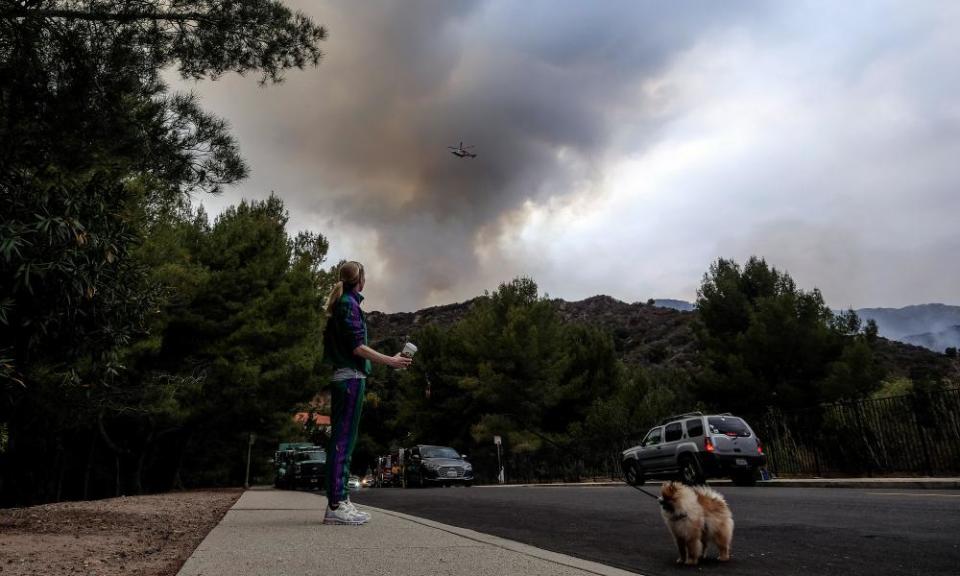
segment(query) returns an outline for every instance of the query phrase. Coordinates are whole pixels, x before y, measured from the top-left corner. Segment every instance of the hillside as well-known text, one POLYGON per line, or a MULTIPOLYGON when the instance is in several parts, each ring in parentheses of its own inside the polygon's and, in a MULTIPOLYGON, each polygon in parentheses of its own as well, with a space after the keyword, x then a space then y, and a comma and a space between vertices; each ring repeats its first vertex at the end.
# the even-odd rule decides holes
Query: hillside
MULTIPOLYGON (((561 317, 566 321, 599 326, 608 330, 621 357, 627 363, 645 365, 664 363, 674 365, 692 365, 695 361, 694 339, 692 329, 693 313, 639 303, 628 304, 608 296, 595 296, 584 300, 569 303, 558 299, 553 301, 561 317)), ((419 328, 427 325, 450 326, 465 316, 472 304, 473 300, 462 303, 433 307, 410 313, 391 313, 371 312, 366 317, 375 344, 384 343, 391 347, 397 347, 398 343, 412 337, 419 328)))
POLYGON ((872 318, 877 324, 880 335, 886 338, 925 347, 942 353, 947 346, 960 346, 960 306, 934 303, 908 306, 901 308, 863 308, 854 310, 864 322, 872 318))
POLYGON ((695 310, 695 304, 684 300, 668 299, 656 299, 653 304, 660 307, 669 308, 680 311, 689 312, 695 310))
POLYGON ((960 348, 960 325, 956 325, 944 330, 937 332, 929 332, 918 334, 909 335, 902 338, 904 342, 923 347, 935 351, 943 351, 950 347, 960 348))
MULTIPOLYGON (((960 307, 936 303, 913 305, 900 308, 863 308, 854 310, 864 323, 871 319, 877 322, 879 333, 882 337, 911 345, 923 347, 942 354, 947 347, 960 347, 960 307)), ((670 299, 656 299, 654 305, 684 311, 694 311, 695 305, 686 301, 670 299)), ((838 313, 842 310, 834 310, 838 313)))
POLYGON ((934 352, 924 347, 887 339, 880 337, 876 347, 876 356, 881 365, 885 368, 889 378, 894 376, 907 377, 935 373, 945 374, 955 383, 960 383, 960 362, 952 361, 943 354, 934 352))
POLYGON ((643 365, 661 364, 692 367, 697 361, 693 325, 696 315, 692 312, 684 312, 669 308, 638 303, 628 304, 608 296, 595 296, 578 302, 554 301, 560 314, 566 321, 588 324, 608 329, 613 337, 615 346, 623 361, 630 364, 643 365))
MULTIPOLYGON (((699 362, 693 328, 696 312, 685 312, 665 307, 640 303, 629 304, 607 296, 595 296, 581 301, 569 302, 557 299, 553 302, 562 318, 567 321, 599 326, 609 331, 622 360, 627 364, 643 366, 660 365, 694 368, 699 362)), ((378 312, 369 312, 367 319, 374 347, 383 345, 386 353, 397 348, 407 339, 415 339, 416 330, 428 325, 451 326, 465 316, 473 303, 472 301, 428 308, 415 312, 390 314, 378 312)), ((881 338, 877 346, 877 356, 890 375, 909 376, 911 372, 941 370, 951 373, 960 381, 960 368, 950 363, 943 354, 938 354, 921 347, 881 338)))

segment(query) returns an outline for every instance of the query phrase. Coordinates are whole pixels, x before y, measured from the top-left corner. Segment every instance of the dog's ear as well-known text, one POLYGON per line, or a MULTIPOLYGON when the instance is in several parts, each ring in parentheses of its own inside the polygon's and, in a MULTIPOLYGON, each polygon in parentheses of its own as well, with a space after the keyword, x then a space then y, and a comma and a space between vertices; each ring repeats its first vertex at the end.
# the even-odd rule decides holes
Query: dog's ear
POLYGON ((677 489, 675 483, 671 481, 662 483, 661 494, 664 498, 668 499, 672 499, 676 495, 677 489))

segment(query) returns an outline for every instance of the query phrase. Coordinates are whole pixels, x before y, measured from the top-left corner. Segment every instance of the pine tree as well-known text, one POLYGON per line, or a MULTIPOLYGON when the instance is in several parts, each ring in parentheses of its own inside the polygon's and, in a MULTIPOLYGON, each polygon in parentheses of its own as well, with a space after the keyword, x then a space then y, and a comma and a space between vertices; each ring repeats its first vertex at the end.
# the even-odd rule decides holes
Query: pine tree
POLYGON ((118 454, 132 451, 109 437, 109 415, 136 411, 143 392, 120 392, 124 370, 122 351, 142 335, 162 296, 145 265, 134 256, 152 224, 164 214, 182 208, 190 194, 214 193, 246 176, 247 169, 224 122, 202 110, 194 96, 170 93, 159 73, 173 65, 187 78, 216 77, 226 72, 261 72, 263 82, 280 82, 286 69, 317 63, 325 30, 273 0, 202 2, 34 0, 0 0, 0 329, 0 427, 8 431, 8 441, 0 462, 4 502, 58 497, 68 476, 66 456, 52 472, 31 462, 36 454, 65 453, 69 440, 88 434, 101 437, 118 454))

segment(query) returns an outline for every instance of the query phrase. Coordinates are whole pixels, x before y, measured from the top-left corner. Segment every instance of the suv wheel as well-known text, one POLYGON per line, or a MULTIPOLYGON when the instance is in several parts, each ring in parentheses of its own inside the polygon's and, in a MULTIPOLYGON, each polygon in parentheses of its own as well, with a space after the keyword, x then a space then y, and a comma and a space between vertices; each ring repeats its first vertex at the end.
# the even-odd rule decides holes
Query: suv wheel
POLYGON ((640 486, 644 484, 645 480, 644 476, 637 463, 631 460, 629 460, 623 463, 623 473, 625 482, 630 485, 635 486, 640 486))
POLYGON ((700 485, 705 483, 705 478, 695 459, 691 457, 687 457, 682 460, 680 471, 680 478, 683 483, 689 485, 700 485))

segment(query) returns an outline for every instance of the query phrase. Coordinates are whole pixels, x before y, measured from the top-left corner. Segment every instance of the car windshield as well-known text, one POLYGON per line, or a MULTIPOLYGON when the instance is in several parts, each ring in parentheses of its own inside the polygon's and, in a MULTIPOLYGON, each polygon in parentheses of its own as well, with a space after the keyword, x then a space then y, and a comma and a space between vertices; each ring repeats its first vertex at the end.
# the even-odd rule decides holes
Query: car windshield
POLYGON ((445 447, 423 447, 421 450, 421 456, 424 458, 445 458, 460 459, 460 455, 456 451, 451 448, 445 447))
POLYGON ((719 416, 707 418, 711 434, 721 434, 734 437, 749 437, 751 434, 745 422, 739 418, 735 417, 728 417, 719 416))
POLYGON ((308 451, 298 453, 296 459, 298 461, 315 461, 326 462, 326 453, 323 451, 308 451))
POLYGON ((658 444, 660 442, 662 429, 660 428, 656 428, 651 430, 643 441, 642 444, 645 446, 658 444))

